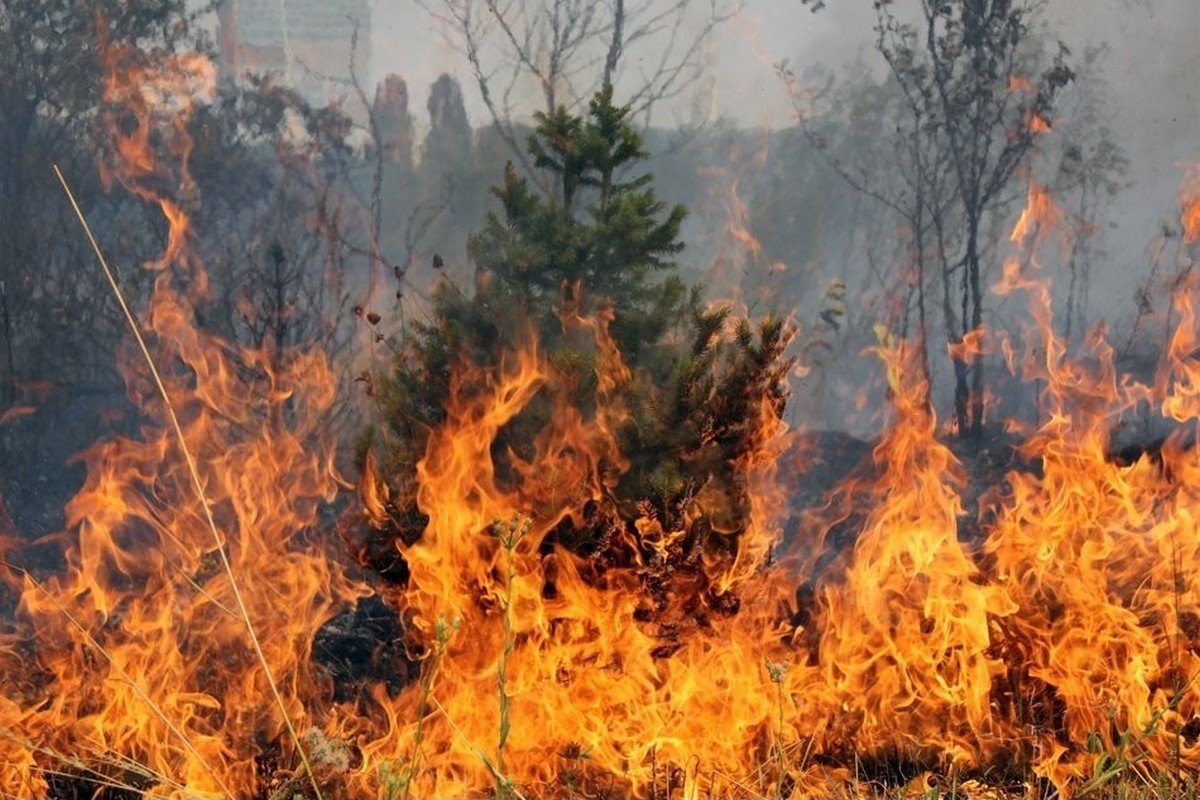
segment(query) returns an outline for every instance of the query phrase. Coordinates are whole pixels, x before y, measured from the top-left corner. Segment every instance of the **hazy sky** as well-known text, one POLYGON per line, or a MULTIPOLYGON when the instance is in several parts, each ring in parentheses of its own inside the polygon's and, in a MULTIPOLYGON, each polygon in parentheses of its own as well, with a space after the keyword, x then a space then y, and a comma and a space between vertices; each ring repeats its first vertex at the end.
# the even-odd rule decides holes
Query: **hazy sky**
MULTIPOLYGON (((720 28, 706 55, 712 65, 717 111, 734 117, 748 124, 786 125, 790 118, 790 103, 771 66, 784 59, 802 67, 817 63, 837 67, 862 55, 871 60, 873 14, 870 0, 827 0, 827 9, 815 15, 798 0, 743 0, 741 14, 720 28)), ((1088 43, 1107 42, 1112 50, 1110 76, 1116 88, 1129 92, 1121 104, 1151 124, 1166 123, 1176 105, 1184 115, 1195 115, 1195 78, 1200 61, 1194 38, 1200 34, 1200 2, 1196 0, 1051 0, 1047 8, 1053 34, 1079 51, 1088 43)), ((372 59, 375 77, 395 71, 408 80, 417 111, 423 103, 428 85, 443 71, 461 78, 471 104, 478 104, 463 57, 446 43, 444 32, 414 0, 376 0, 372 5, 373 23, 372 59)), ((706 0, 695 0, 695 8, 703 10, 706 0)), ((435 8, 439 0, 428 0, 435 8)))
MULTIPOLYGON (((1051 33, 1080 54, 1088 44, 1106 43, 1107 117, 1115 137, 1130 159, 1130 188, 1122 195, 1108 239, 1117 261, 1138 260, 1161 220, 1172 216, 1183 162, 1200 160, 1200 104, 1197 95, 1200 73, 1200 49, 1194 44, 1200 32, 1200 0, 1049 0, 1047 16, 1051 33)), ((786 59, 799 70, 819 63, 834 70, 859 58, 879 64, 871 49, 873 15, 871 0, 827 0, 827 9, 814 15, 798 0, 744 0, 742 13, 721 27, 706 53, 712 72, 712 107, 716 114, 731 117, 744 126, 786 126, 793 118, 792 104, 772 65, 786 59)), ((377 0, 373 5, 372 63, 375 78, 396 71, 409 82, 414 116, 422 122, 428 86, 439 73, 447 71, 461 80, 471 114, 483 121, 478 95, 463 56, 447 44, 444 33, 415 0, 377 0)), ((697 0, 696 7, 705 8, 706 0, 697 0)))
POLYGON ((1200 31, 1200 3, 1195 0, 1057 0, 1050 3, 1052 32, 1079 53, 1087 43, 1106 43, 1109 49, 1105 64, 1107 118, 1115 141, 1123 148, 1130 164, 1128 179, 1131 185, 1118 197, 1106 241, 1116 272, 1105 279, 1113 284, 1113 293, 1105 293, 1103 283, 1095 288, 1093 312, 1104 316, 1101 297, 1109 296, 1114 309, 1129 302, 1128 294, 1120 285, 1143 270, 1147 262, 1146 252, 1162 223, 1178 220, 1178 196, 1184 163, 1200 161, 1200 106, 1197 94, 1200 56, 1195 42, 1200 31))
MULTIPOLYGON (((834 0, 823 13, 813 14, 797 0, 745 0, 737 17, 723 24, 710 42, 705 56, 711 65, 716 113, 737 117, 745 126, 789 124, 792 108, 786 91, 771 66, 785 58, 794 63, 835 63, 849 59, 870 41, 872 15, 868 0, 834 0)), ((456 76, 462 81, 471 113, 483 115, 465 58, 446 43, 445 31, 413 0, 377 0, 372 7, 372 59, 375 77, 395 71, 408 81, 415 111, 419 118, 429 85, 442 71, 456 76)), ((655 56, 652 46, 628 53, 632 67, 641 58, 655 56)), ((695 0, 696 15, 701 18, 707 6, 706 0, 695 0)), ((732 0, 719 0, 727 8, 732 0)))

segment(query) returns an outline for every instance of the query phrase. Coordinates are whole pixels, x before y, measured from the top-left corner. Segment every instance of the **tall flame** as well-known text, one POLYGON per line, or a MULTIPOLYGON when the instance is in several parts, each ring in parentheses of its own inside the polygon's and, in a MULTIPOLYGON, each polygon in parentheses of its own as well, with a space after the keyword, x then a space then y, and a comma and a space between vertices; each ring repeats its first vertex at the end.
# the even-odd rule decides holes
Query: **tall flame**
POLYGON ((1200 164, 1192 164, 1185 165, 1185 174, 1179 200, 1182 210, 1182 219, 1184 239, 1187 244, 1194 244, 1200 237, 1200 164))

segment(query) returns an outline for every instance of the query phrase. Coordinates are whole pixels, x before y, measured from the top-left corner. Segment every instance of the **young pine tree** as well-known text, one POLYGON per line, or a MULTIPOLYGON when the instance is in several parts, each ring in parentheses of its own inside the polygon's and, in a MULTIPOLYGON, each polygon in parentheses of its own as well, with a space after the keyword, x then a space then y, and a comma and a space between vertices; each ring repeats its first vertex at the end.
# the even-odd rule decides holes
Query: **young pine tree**
MULTIPOLYGON (((533 335, 550 368, 550 377, 535 399, 502 432, 492 449, 498 480, 517 480, 508 455, 533 460, 532 443, 565 403, 589 420, 615 399, 627 412, 619 429, 620 458, 603 466, 605 493, 562 522, 543 545, 558 543, 587 558, 597 572, 616 566, 651 565, 638 571, 651 594, 667 595, 669 585, 686 581, 688 595, 708 598, 689 608, 735 608, 736 602, 715 596, 702 565, 733 556, 747 519, 743 455, 758 446, 763 402, 777 415, 783 411, 790 331, 777 319, 731 324, 727 308, 705 309, 700 287, 687 287, 674 272, 684 208, 658 200, 650 173, 636 171, 646 154, 624 108, 613 104, 611 87, 596 94, 583 118, 563 109, 539 116, 528 148, 550 191, 539 191, 509 163, 500 186, 492 189, 499 206, 467 244, 477 275, 470 290, 445 280, 436 290, 430 320, 413 326, 390 375, 377 381, 382 423, 370 441, 393 498, 386 524, 374 531, 364 557, 379 570, 397 563, 397 540, 410 544, 419 539, 426 520, 415 502, 416 467, 432 430, 444 420, 452 373, 466 365, 487 371, 497 368, 503 355, 528 344, 533 335), (602 318, 629 374, 616 389, 602 387, 597 339, 567 324, 567 317, 602 318), (640 538, 647 519, 667 532, 682 531, 665 557, 640 538)), ((401 581, 405 570, 389 567, 401 581)))

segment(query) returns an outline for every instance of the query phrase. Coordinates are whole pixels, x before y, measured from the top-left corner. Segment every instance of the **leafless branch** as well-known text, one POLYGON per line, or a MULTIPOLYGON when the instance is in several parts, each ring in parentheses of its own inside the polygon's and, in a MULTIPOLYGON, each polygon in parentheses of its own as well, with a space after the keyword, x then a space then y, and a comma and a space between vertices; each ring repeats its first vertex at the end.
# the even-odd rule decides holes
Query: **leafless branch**
POLYGON ((742 0, 703 0, 703 14, 698 23, 697 0, 610 0, 606 5, 587 0, 545 0, 535 3, 498 0, 419 0, 422 8, 452 31, 453 44, 468 60, 484 106, 496 131, 527 175, 533 173, 515 126, 537 111, 550 113, 559 107, 574 108, 604 85, 616 85, 636 113, 648 125, 654 104, 681 96, 702 77, 705 67, 702 49, 717 27, 739 13, 742 0), (526 90, 536 87, 540 98, 536 108, 528 104, 526 90), (645 64, 629 60, 635 50, 645 57, 645 64))

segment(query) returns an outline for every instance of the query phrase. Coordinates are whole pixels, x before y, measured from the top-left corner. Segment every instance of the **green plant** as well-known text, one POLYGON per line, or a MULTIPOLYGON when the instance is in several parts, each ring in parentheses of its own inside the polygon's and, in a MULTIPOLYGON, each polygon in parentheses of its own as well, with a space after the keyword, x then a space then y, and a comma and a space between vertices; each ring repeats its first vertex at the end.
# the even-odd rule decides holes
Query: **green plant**
POLYGON ((435 624, 435 637, 421 684, 421 694, 412 749, 407 758, 382 762, 379 769, 379 778, 382 796, 386 800, 407 800, 411 795, 412 785, 417 775, 421 762, 425 720, 428 716, 434 681, 448 644, 461 625, 461 619, 456 618, 450 621, 440 617, 435 624))
POLYGON ((1136 769, 1138 765, 1147 755, 1141 747, 1142 742, 1156 733, 1167 709, 1163 708, 1155 712, 1140 731, 1126 730, 1119 736, 1114 752, 1105 751, 1099 735, 1095 732, 1089 733, 1085 746, 1088 752, 1096 755, 1091 776, 1077 788, 1076 797, 1096 796, 1103 789, 1109 786, 1119 779, 1134 774, 1144 781, 1148 780, 1146 775, 1136 769))
POLYGON ((512 788, 509 781, 504 777, 504 751, 511 725, 507 677, 508 661, 513 649, 512 619, 513 585, 516 575, 514 552, 531 527, 533 521, 527 517, 514 517, 505 522, 495 521, 492 528, 505 552, 505 575, 503 605, 503 645, 497 669, 497 676, 500 720, 495 769, 497 798, 512 797, 512 788))
MULTIPOLYGON (((606 89, 592 99, 585 117, 561 110, 540 116, 528 148, 548 181, 530 181, 509 164, 493 193, 499 204, 468 246, 477 271, 474 290, 444 280, 435 292, 430 320, 413 324, 389 374, 373 380, 382 418, 371 444, 392 500, 378 535, 411 544, 421 536, 426 520, 416 504, 416 469, 434 429, 446 419, 448 406, 469 401, 486 388, 505 358, 535 342, 546 375, 540 390, 498 433, 489 449, 500 484, 516 478, 518 461, 529 463, 538 455, 535 444, 565 407, 605 434, 593 469, 603 489, 584 525, 560 524, 547 538, 579 555, 621 565, 650 564, 639 575, 662 609, 675 602, 702 616, 707 605, 724 614, 738 607, 730 587, 760 566, 758 552, 739 547, 739 535, 748 528, 751 504, 744 473, 786 402, 792 327, 773 317, 754 323, 706 302, 701 287, 687 287, 672 271, 683 244, 677 237, 685 209, 658 200, 650 173, 636 172, 646 155, 624 109, 606 89), (694 513, 700 491, 726 515, 717 521, 694 513), (703 564, 741 559, 717 585, 703 564), (658 547, 662 532, 691 528, 667 552, 658 547), (637 528, 639 517, 654 523, 637 528)), ((557 517, 579 487, 555 484, 541 496, 524 499, 533 518, 557 517)), ((840 289, 835 286, 825 304, 826 325, 838 323, 840 289)))
POLYGON ((787 670, 787 663, 767 660, 765 665, 769 679, 776 688, 777 722, 777 728, 775 737, 776 785, 775 799, 779 800, 783 797, 786 769, 785 756, 783 744, 784 718, 784 680, 787 670))

